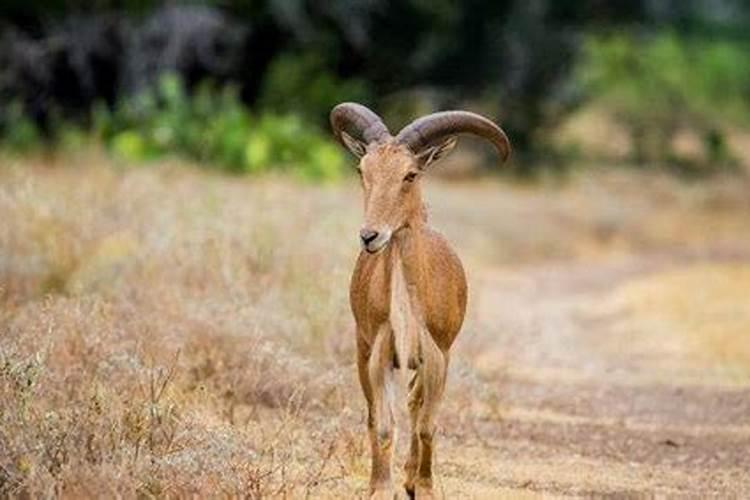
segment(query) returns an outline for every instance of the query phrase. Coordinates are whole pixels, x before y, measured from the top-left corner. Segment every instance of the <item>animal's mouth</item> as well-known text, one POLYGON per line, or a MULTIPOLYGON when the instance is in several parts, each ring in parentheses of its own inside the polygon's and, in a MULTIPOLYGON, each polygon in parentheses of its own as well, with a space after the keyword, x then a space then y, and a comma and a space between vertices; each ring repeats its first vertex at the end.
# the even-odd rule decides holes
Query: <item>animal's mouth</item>
POLYGON ((363 243, 362 248, 369 254, 376 254, 382 251, 387 245, 391 239, 391 231, 382 231, 378 236, 378 237, 371 241, 366 244, 363 243))

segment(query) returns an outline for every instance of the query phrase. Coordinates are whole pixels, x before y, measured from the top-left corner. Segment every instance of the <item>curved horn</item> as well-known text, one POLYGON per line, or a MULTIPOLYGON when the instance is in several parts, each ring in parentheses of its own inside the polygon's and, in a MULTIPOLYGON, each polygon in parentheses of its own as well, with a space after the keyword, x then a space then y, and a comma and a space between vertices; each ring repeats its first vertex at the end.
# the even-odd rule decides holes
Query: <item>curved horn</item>
POLYGON ((463 133, 473 134, 489 140, 497 149, 503 161, 507 160, 510 155, 511 149, 510 143, 506 135, 500 127, 490 120, 480 115, 465 111, 446 111, 435 113, 419 118, 402 129, 396 137, 397 141, 408 146, 415 154, 427 146, 431 145, 446 137, 463 133))
POLYGON ((355 103, 342 103, 334 107, 330 114, 330 122, 335 135, 339 141, 343 143, 340 132, 344 131, 357 137, 361 137, 367 144, 379 140, 385 136, 390 136, 389 131, 379 116, 365 106, 355 103))

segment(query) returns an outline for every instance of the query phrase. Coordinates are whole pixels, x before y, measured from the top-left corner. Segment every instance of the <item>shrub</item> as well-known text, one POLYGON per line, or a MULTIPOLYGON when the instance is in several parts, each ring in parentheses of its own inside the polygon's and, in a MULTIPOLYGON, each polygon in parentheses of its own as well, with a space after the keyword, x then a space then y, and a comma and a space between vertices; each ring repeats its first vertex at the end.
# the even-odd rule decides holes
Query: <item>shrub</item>
POLYGON ((14 152, 25 153, 30 151, 39 146, 41 138, 40 132, 34 121, 25 114, 23 106, 20 102, 15 102, 9 106, 6 113, 7 119, 8 125, 2 128, 2 145, 6 148, 14 152))
POLYGON ((342 174, 344 161, 343 155, 318 128, 303 121, 299 116, 291 114, 278 115, 270 114, 253 115, 241 102, 236 88, 229 86, 218 88, 208 83, 201 85, 193 95, 188 94, 181 80, 175 75, 164 75, 155 88, 119 102, 112 111, 101 105, 94 111, 94 130, 112 153, 123 160, 134 163, 145 162, 171 154, 178 154, 202 163, 212 164, 228 171, 240 173, 258 173, 273 169, 287 170, 307 179, 318 180, 335 179, 342 174))
POLYGON ((26 115, 20 103, 11 106, 5 113, 13 119, 14 125, 1 132, 0 145, 13 152, 26 153, 46 144, 66 150, 80 148, 92 137, 102 142, 114 156, 128 163, 144 163, 170 155, 178 155, 208 166, 214 166, 234 173, 260 173, 272 170, 286 171, 308 180, 325 181, 338 179, 344 171, 344 155, 317 126, 295 114, 275 114, 268 112, 255 115, 241 102, 236 88, 231 86, 217 87, 209 83, 201 84, 192 95, 188 93, 181 79, 174 75, 164 75, 155 87, 120 101, 111 110, 103 103, 96 104, 92 112, 90 133, 55 114, 49 130, 44 132, 26 115))

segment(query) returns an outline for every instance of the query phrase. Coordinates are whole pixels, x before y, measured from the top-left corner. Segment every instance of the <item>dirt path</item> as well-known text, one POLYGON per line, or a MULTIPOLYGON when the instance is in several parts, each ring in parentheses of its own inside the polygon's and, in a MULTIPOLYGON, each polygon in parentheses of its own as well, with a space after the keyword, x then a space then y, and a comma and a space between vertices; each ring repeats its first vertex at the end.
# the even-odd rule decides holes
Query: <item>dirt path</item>
MULTIPOLYGON (((556 496, 643 495, 673 495, 743 497, 750 495, 750 385, 747 371, 710 354, 712 348, 693 341, 646 306, 652 300, 664 300, 664 288, 649 289, 650 284, 676 281, 677 293, 685 293, 685 280, 695 275, 699 285, 705 282, 701 275, 716 276, 727 272, 736 282, 737 269, 746 270, 750 258, 746 253, 727 249, 646 256, 610 262, 557 265, 484 273, 475 287, 475 316, 469 324, 470 338, 464 347, 474 368, 501 396, 497 407, 473 408, 474 418, 465 421, 473 428, 451 431, 452 420, 448 414, 440 465, 443 489, 450 498, 534 495, 556 496)), ((747 314, 740 301, 731 314, 747 314)), ((704 320, 713 321, 709 305, 704 320)), ((744 316, 731 319, 735 324, 748 319, 744 316)))

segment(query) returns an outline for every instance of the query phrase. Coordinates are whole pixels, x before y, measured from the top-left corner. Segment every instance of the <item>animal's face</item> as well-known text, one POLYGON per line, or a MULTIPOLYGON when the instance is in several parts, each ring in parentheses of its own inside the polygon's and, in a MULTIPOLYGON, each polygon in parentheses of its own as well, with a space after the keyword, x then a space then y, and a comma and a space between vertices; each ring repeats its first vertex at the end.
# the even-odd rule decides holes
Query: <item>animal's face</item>
POLYGON ((406 225, 409 219, 417 214, 422 202, 418 185, 421 174, 417 159, 405 146, 392 143, 374 144, 361 159, 358 167, 364 196, 364 221, 360 234, 361 245, 368 253, 376 253, 385 247, 394 233, 406 225))
POLYGON ((510 156, 510 143, 501 128, 486 118, 468 111, 449 111, 433 113, 415 120, 401 130, 396 136, 392 136, 379 116, 363 105, 349 102, 339 104, 331 111, 330 120, 334 134, 360 161, 358 167, 364 192, 365 221, 359 235, 363 249, 374 254, 386 246, 394 233, 413 222, 418 222, 423 216, 419 184, 421 176, 428 166, 443 157, 455 147, 457 134, 468 133, 491 141, 505 161, 510 156))
POLYGON ((419 183, 426 166, 440 158, 453 148, 456 141, 453 137, 436 146, 416 155, 405 145, 391 139, 383 142, 366 145, 343 133, 342 137, 347 146, 360 160, 358 167, 364 196, 364 222, 360 232, 360 241, 363 249, 370 253, 376 253, 384 248, 389 242, 393 234, 404 227, 411 221, 420 216, 422 201, 419 183))

